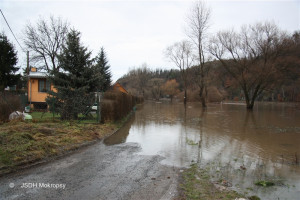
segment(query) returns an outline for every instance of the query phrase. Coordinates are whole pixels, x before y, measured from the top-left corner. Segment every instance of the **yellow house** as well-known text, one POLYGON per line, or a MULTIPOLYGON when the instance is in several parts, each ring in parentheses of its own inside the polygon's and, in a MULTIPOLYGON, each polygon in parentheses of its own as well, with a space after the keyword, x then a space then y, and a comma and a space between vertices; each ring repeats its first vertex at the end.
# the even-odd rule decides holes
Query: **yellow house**
POLYGON ((35 68, 31 68, 31 69, 28 75, 28 101, 30 105, 30 107, 34 107, 36 109, 47 109, 46 98, 48 96, 47 91, 51 90, 55 91, 55 89, 48 79, 47 78, 48 74, 44 72, 38 72, 35 68))

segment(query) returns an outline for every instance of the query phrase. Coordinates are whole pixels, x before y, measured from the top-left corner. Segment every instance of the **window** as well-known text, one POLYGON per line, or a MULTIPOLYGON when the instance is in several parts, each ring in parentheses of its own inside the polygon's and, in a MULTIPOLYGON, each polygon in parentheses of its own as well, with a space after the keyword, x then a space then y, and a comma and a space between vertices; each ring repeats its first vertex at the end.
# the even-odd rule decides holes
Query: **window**
POLYGON ((40 79, 38 82, 38 91, 41 92, 45 92, 50 91, 50 85, 51 85, 49 81, 45 79, 40 79))

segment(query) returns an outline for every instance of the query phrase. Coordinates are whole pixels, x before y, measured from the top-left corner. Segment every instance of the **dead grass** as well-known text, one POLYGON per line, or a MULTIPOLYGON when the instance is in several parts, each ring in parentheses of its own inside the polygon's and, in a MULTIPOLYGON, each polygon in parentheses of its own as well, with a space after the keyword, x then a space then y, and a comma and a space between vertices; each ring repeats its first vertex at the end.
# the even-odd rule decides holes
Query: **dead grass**
POLYGON ((75 149, 81 144, 105 137, 113 132, 120 125, 115 123, 101 124, 79 124, 75 122, 65 122, 55 123, 47 122, 31 123, 19 121, 11 121, 11 122, 0 125, 0 174, 2 169, 8 170, 13 169, 17 166, 37 161, 41 159, 61 154, 67 150, 75 149))
POLYGON ((198 200, 215 200, 219 199, 226 200, 230 200, 238 198, 242 198, 243 196, 234 191, 228 189, 222 190, 222 191, 216 188, 213 183, 210 182, 210 178, 208 174, 205 170, 198 168, 196 164, 192 164, 190 168, 185 170, 182 174, 181 176, 180 195, 177 199, 181 199, 198 200))

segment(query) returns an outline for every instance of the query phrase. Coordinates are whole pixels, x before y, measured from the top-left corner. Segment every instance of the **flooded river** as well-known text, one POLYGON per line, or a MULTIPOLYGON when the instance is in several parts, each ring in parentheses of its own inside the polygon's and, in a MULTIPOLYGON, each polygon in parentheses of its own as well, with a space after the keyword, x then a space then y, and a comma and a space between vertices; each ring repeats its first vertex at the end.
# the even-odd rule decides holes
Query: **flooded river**
POLYGON ((210 104, 206 110, 202 109, 199 103, 190 103, 185 107, 179 103, 163 103, 147 102, 139 108, 127 125, 114 135, 104 141, 105 145, 110 145, 127 142, 137 143, 142 147, 141 155, 160 155, 164 157, 163 164, 179 167, 187 167, 196 162, 199 166, 208 170, 213 181, 225 181, 236 190, 247 196, 256 195, 263 199, 300 199, 300 111, 295 105, 262 103, 257 104, 252 112, 247 111, 244 104, 210 104), (255 186, 257 181, 271 181, 276 185, 269 187, 255 186))

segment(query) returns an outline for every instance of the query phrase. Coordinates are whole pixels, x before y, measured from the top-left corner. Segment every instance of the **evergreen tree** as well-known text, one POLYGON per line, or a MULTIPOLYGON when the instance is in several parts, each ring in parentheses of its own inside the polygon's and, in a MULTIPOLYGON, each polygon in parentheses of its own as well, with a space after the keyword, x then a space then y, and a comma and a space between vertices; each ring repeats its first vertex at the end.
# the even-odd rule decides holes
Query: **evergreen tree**
POLYGON ((12 43, 9 42, 5 34, 4 33, 0 34, 0 91, 2 91, 6 86, 15 85, 20 78, 20 75, 15 75, 14 73, 20 69, 16 67, 15 66, 17 62, 17 54, 12 43))
POLYGON ((50 110, 58 112, 63 120, 77 119, 79 113, 85 113, 89 107, 94 103, 94 93, 99 86, 102 81, 102 77, 94 73, 94 71, 92 67, 93 59, 91 59, 91 53, 85 47, 81 45, 80 40, 80 32, 75 30, 71 30, 67 36, 66 43, 63 47, 62 53, 58 57, 61 72, 54 70, 51 73, 50 79, 57 91, 49 91, 50 96, 46 100, 50 106, 50 110))
POLYGON ((100 52, 96 58, 96 63, 94 67, 96 73, 99 73, 103 78, 104 79, 102 84, 99 89, 104 92, 105 91, 110 87, 111 83, 111 78, 110 65, 108 64, 108 60, 105 52, 103 46, 100 51, 100 52))

